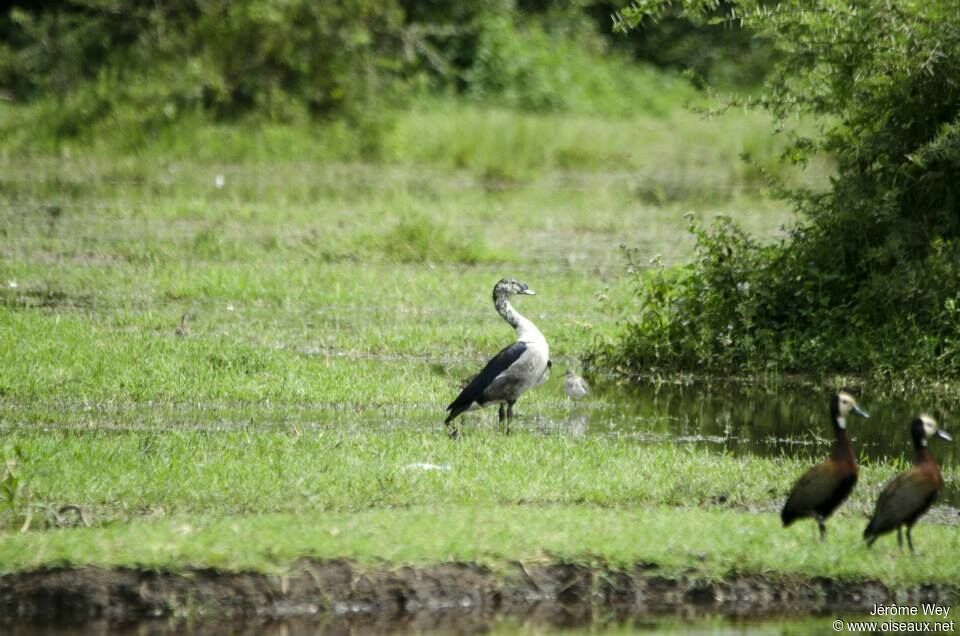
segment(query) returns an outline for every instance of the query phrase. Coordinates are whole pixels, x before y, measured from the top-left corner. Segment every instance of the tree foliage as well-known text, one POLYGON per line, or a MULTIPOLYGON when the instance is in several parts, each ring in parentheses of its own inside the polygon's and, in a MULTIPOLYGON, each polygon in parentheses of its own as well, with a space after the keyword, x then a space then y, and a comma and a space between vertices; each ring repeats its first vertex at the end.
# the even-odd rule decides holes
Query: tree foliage
MULTIPOLYGON (((628 56, 612 43, 623 39, 610 33, 610 14, 623 0, 486 0, 464 3, 431 0, 345 0, 337 3, 305 0, 174 0, 146 3, 131 0, 13 0, 0 10, 0 96, 9 102, 37 104, 38 120, 55 140, 97 135, 105 127, 143 133, 194 114, 217 120, 251 116, 276 121, 335 119, 377 127, 381 113, 415 91, 450 92, 523 109, 544 110, 578 109, 588 102, 614 101, 628 56)), ((697 27, 678 27, 688 42, 704 42, 703 51, 725 47, 723 38, 698 39, 697 27)))
POLYGON ((110 113, 123 112, 144 123, 175 119, 182 111, 200 109, 222 118, 254 110, 282 117, 295 101, 316 115, 360 109, 381 87, 379 68, 387 62, 402 15, 394 4, 359 0, 329 3, 298 1, 253 0, 245 2, 202 2, 196 0, 144 3, 127 0, 70 0, 60 3, 16 3, 0 20, 0 81, 13 100, 26 101, 47 96, 54 100, 56 108, 67 113, 61 132, 67 136, 110 113))
POLYGON ((652 0, 623 10, 617 26, 630 29, 679 7, 693 20, 738 22, 775 45, 777 59, 759 96, 738 101, 763 107, 782 119, 798 112, 816 115, 821 123, 817 136, 795 139, 784 159, 802 163, 815 153, 827 153, 837 164, 828 191, 792 190, 781 193, 795 203, 801 219, 788 238, 774 246, 759 246, 726 221, 711 229, 695 227, 699 258, 680 275, 647 275, 639 280, 641 298, 659 306, 636 317, 620 347, 607 353, 619 367, 640 371, 650 367, 704 365, 714 368, 859 371, 914 371, 960 375, 960 87, 960 6, 951 0, 876 2, 869 0, 787 0, 774 6, 760 0, 742 0, 717 18, 715 2, 674 3, 652 0))
MULTIPOLYGON (((627 51, 636 59, 647 61, 660 67, 683 71, 699 85, 752 88, 762 82, 772 62, 773 49, 765 38, 733 21, 713 18, 723 18, 736 4, 731 0, 722 0, 705 9, 703 14, 691 15, 680 6, 661 6, 657 16, 637 16, 636 28, 628 30, 620 28, 613 42, 616 47, 627 51)), ((588 10, 604 29, 610 29, 612 23, 611 16, 615 17, 632 4, 627 0, 614 0, 610 2, 592 2, 588 10)))

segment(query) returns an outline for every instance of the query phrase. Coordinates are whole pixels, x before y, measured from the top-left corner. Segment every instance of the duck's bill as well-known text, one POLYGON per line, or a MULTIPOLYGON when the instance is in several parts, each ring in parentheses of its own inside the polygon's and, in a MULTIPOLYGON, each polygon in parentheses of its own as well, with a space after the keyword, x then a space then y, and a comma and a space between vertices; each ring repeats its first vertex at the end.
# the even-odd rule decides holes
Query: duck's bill
POLYGON ((536 294, 533 290, 529 289, 522 290, 524 291, 518 292, 522 295, 536 295, 536 294))
POLYGON ((858 405, 854 404, 852 408, 852 412, 855 414, 860 416, 864 418, 870 418, 869 414, 862 410, 858 405))
POLYGON ((949 441, 953 441, 953 439, 951 435, 940 429, 938 429, 935 434, 938 437, 944 440, 949 441))

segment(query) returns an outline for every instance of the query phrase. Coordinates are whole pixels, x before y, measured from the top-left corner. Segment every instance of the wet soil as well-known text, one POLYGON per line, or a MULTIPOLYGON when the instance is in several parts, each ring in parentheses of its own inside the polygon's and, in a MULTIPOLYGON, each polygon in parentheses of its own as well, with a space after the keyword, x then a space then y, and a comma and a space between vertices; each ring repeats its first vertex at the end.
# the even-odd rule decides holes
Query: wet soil
POLYGON ((417 567, 362 566, 345 561, 300 561, 284 575, 199 569, 176 573, 136 569, 62 568, 12 574, 0 578, 0 631, 13 634, 124 632, 127 625, 138 633, 179 633, 197 628, 203 633, 265 633, 271 624, 284 624, 284 633, 297 632, 300 625, 306 633, 448 630, 459 632, 480 630, 503 616, 555 626, 587 625, 600 616, 622 620, 661 616, 723 615, 743 618, 835 614, 865 614, 877 603, 911 605, 934 602, 953 606, 960 597, 960 586, 937 585, 891 588, 879 582, 743 574, 714 581, 695 574, 663 576, 654 565, 640 564, 628 569, 565 563, 515 564, 498 571, 466 562, 417 567))

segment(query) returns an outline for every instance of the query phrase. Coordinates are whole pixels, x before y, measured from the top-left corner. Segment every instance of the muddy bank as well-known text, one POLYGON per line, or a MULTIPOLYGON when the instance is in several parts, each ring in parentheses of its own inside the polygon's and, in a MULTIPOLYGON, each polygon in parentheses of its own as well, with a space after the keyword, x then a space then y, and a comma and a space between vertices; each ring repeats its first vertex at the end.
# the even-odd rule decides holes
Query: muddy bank
POLYGON ((661 576, 655 566, 641 564, 627 570, 571 564, 514 564, 501 571, 464 563, 395 568, 362 566, 343 561, 301 561, 285 576, 200 569, 180 573, 91 567, 51 569, 0 576, 0 625, 32 634, 42 625, 87 626, 96 630, 144 621, 163 622, 188 618, 210 632, 210 619, 233 633, 243 633, 238 624, 257 632, 272 622, 308 622, 311 630, 328 626, 331 631, 406 627, 416 631, 455 625, 481 628, 497 617, 510 616, 545 624, 569 626, 591 622, 597 614, 620 619, 671 615, 687 617, 712 614, 742 617, 824 614, 862 614, 878 603, 916 604, 928 601, 951 605, 960 598, 960 586, 930 585, 894 589, 874 581, 845 582, 832 579, 741 575, 714 582, 692 574, 675 577, 661 576))

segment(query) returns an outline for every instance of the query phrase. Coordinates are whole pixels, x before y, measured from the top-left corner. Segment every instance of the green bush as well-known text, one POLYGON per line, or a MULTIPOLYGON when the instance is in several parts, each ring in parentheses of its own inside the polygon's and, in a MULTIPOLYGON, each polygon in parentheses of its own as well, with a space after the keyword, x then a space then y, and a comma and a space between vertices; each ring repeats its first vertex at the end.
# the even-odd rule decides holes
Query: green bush
POLYGON ((5 37, 0 53, 0 77, 18 101, 46 94, 63 99, 82 93, 91 103, 83 110, 93 115, 103 101, 121 101, 154 111, 153 116, 173 118, 180 109, 204 108, 227 116, 255 108, 270 112, 285 110, 290 96, 298 97, 312 113, 328 113, 371 97, 378 88, 376 66, 384 63, 384 54, 393 52, 389 36, 396 31, 403 15, 393 4, 358 0, 333 3, 269 0, 217 3, 188 0, 147 4, 125 0, 71 0, 52 7, 20 2, 0 18, 0 31, 5 37), (126 99, 116 99, 111 92, 117 92, 126 99))
POLYGON ((36 119, 55 140, 121 128, 143 135, 194 113, 204 113, 215 119, 227 119, 254 112, 269 120, 288 121, 306 116, 348 118, 362 124, 384 95, 389 95, 402 13, 394 4, 362 0, 331 3, 271 0, 214 3, 189 0, 148 4, 128 0, 70 0, 56 5, 19 3, 0 15, 0 81, 13 101, 38 103, 36 119))
MULTIPOLYGON (((720 18, 738 3, 731 0, 717 0, 701 15, 689 16, 679 7, 666 7, 657 20, 650 20, 628 33, 616 33, 610 41, 615 48, 660 68, 685 71, 698 85, 753 88, 761 84, 773 62, 777 50, 766 40, 738 23, 710 18, 720 18)), ((609 2, 591 3, 588 9, 605 31, 610 28, 611 14, 631 4, 628 0, 613 0, 609 2)))
POLYGON ((590 29, 562 29, 547 19, 516 20, 510 13, 486 17, 478 30, 477 45, 472 65, 463 74, 467 94, 484 101, 497 100, 500 104, 525 110, 543 111, 594 110, 614 102, 614 109, 622 113, 629 110, 628 98, 618 84, 618 79, 627 75, 610 57, 601 38, 590 29))
MULTIPOLYGON (((796 138, 784 158, 801 163, 816 153, 832 155, 837 168, 828 191, 784 190, 781 194, 795 203, 801 219, 788 238, 776 245, 759 246, 725 220, 710 230, 693 227, 698 242, 697 261, 679 272, 647 274, 636 279, 641 308, 618 345, 595 353, 596 360, 636 372, 652 366, 676 368, 864 372, 960 375, 960 324, 956 307, 960 288, 960 52, 960 15, 950 0, 881 5, 863 0, 838 6, 830 2, 787 1, 776 6, 745 0, 729 16, 773 41, 780 59, 756 102, 783 119, 800 110, 821 117, 821 134, 814 138, 796 138)), ((622 25, 630 26, 663 9, 666 3, 651 2, 624 12, 622 25)), ((701 2, 690 2, 685 10, 706 19, 701 2)))
MULTIPOLYGON (((594 0, 563 1, 489 0, 471 3, 353 0, 332 3, 303 0, 236 0, 228 3, 191 0, 145 3, 128 0, 67 0, 54 4, 19 0, 0 10, 0 100, 31 107, 0 126, 8 147, 59 151, 65 140, 114 140, 133 149, 166 134, 165 130, 201 119, 218 122, 238 120, 305 125, 333 120, 348 127, 353 137, 345 142, 363 156, 375 156, 390 119, 384 115, 413 96, 458 94, 477 101, 530 111, 566 111, 624 115, 643 108, 664 108, 653 73, 636 73, 636 65, 609 34, 609 13, 615 5, 594 0)), ((721 37, 705 48, 716 51, 725 46, 721 37)), ((683 32, 697 40, 697 27, 683 32)))

